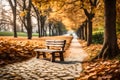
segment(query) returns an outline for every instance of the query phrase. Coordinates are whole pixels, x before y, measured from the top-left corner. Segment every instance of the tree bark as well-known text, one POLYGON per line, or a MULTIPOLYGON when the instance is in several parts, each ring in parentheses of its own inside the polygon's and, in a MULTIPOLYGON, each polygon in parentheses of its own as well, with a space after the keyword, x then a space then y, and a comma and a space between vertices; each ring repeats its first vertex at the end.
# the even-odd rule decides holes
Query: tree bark
POLYGON ((41 31, 41 36, 44 36, 45 34, 44 25, 45 27, 46 16, 41 15, 40 18, 41 24, 41 28, 40 33, 41 31))
POLYGON ((37 20, 38 18, 37 22, 38 20, 38 31, 39 37, 38 35, 39 39, 41 37, 40 30, 41 30, 40 23, 40 16, 38 16, 37 20))
POLYGON ((116 29, 116 0, 111 0, 107 1, 109 0, 104 0, 105 12, 105 25, 104 29, 105 27, 104 32, 104 40, 103 47, 101 51, 97 57, 105 59, 110 59, 116 57, 117 54, 118 56, 119 50, 117 42, 116 29))
POLYGON ((52 36, 52 22, 49 22, 49 36, 52 36))
POLYGON ((31 39, 32 37, 32 29, 31 16, 30 12, 31 14, 31 8, 32 2, 33 1, 29 0, 29 4, 27 10, 28 10, 27 15, 27 31, 28 39, 31 39))
POLYGON ((80 26, 79 32, 79 36, 80 40, 82 35, 81 34, 81 28, 80 26))
POLYGON ((81 30, 81 39, 84 40, 84 25, 82 23, 81 30))
POLYGON ((14 4, 15 3, 13 8, 14 8, 13 14, 14 26, 14 37, 17 38, 17 34, 16 25, 16 16, 17 16, 16 12, 17 2, 18 1, 14 0, 14 4))
POLYGON ((88 9, 84 8, 84 3, 83 5, 84 1, 85 0, 81 0, 82 2, 82 9, 83 9, 86 16, 87 16, 88 21, 88 25, 87 28, 88 26, 87 31, 87 46, 89 46, 92 42, 92 20, 94 17, 95 13, 93 11, 94 9, 97 5, 98 0, 89 0, 89 1, 91 5, 90 8, 91 6, 90 11, 88 9))
POLYGON ((41 31, 40 20, 40 13, 38 9, 33 5, 32 5, 34 10, 36 14, 37 19, 38 31, 38 36, 40 39, 41 35, 41 31))
POLYGON ((87 41, 87 21, 85 21, 84 24, 84 29, 85 41, 87 41))
MULTIPOLYGON (((24 32, 24 29, 23 31, 24 27, 26 28, 25 20, 26 21, 25 16, 24 15, 22 18, 22 22, 21 26, 22 24, 21 28, 21 32, 24 32)), ((23 3, 23 10, 22 8, 23 12, 26 8, 26 0, 23 0, 23 1, 22 5, 23 3)))
MULTIPOLYGON (((61 26, 58 25, 57 27, 57 30, 58 30, 58 35, 62 35, 62 30, 61 30, 61 26)), ((58 23, 59 24, 59 23, 58 23)))
POLYGON ((92 42, 92 22, 89 18, 88 20, 88 24, 87 29, 87 46, 89 46, 92 42))
POLYGON ((13 25, 14 35, 15 39, 17 36, 16 23, 16 13, 17 1, 15 0, 13 0, 13 2, 10 0, 8 0, 9 3, 13 13, 13 25))
POLYGON ((89 13, 86 8, 85 10, 84 8, 84 12, 87 17, 88 21, 86 22, 88 22, 87 29, 87 46, 89 46, 92 42, 92 20, 94 17, 94 13, 89 12, 91 13, 89 13))

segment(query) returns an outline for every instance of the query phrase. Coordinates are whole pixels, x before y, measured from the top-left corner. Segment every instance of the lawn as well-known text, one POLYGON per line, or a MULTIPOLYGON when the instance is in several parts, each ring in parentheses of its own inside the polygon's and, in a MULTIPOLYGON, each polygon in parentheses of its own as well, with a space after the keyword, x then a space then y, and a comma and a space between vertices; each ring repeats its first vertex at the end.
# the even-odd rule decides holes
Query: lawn
MULTIPOLYGON (((14 36, 14 33, 12 32, 0 32, 0 36, 14 36)), ((26 37, 27 35, 27 33, 23 32, 17 32, 18 37, 19 36, 26 37)), ((38 33, 33 33, 32 36, 38 36, 38 33)))

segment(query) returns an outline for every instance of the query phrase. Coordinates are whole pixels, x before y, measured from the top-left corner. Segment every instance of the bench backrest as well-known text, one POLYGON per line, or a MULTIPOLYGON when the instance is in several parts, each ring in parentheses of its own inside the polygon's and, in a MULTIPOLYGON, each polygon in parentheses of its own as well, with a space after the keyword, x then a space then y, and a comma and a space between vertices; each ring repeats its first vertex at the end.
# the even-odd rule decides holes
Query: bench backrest
POLYGON ((46 45, 48 49, 51 47, 57 47, 61 48, 62 51, 64 51, 65 43, 66 45, 66 40, 46 40, 46 45))

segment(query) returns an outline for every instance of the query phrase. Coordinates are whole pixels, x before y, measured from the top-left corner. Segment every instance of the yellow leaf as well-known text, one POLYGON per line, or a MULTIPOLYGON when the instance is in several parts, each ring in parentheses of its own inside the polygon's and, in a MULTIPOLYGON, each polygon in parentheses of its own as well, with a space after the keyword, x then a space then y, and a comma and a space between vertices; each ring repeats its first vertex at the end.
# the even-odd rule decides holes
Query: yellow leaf
POLYGON ((25 10, 21 12, 20 15, 22 17, 24 17, 27 13, 29 11, 25 10))

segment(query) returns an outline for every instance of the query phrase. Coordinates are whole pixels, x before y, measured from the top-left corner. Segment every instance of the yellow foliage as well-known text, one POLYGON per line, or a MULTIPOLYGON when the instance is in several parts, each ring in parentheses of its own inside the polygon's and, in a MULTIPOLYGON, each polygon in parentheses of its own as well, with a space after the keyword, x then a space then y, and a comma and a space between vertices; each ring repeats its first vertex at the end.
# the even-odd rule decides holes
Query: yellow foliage
POLYGON ((20 15, 22 17, 24 17, 27 13, 29 11, 25 10, 21 12, 20 15))
POLYGON ((21 17, 25 16, 24 12, 21 12, 20 15, 21 17))

